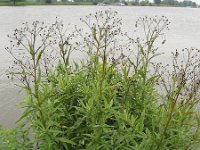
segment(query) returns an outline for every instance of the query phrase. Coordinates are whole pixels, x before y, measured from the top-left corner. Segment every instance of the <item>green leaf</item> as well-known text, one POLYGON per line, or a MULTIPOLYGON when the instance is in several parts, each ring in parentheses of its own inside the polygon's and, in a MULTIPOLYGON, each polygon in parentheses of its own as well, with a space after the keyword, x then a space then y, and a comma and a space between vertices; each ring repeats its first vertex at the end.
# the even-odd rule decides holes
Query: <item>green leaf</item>
POLYGON ((38 65, 42 55, 44 51, 44 49, 40 51, 37 57, 36 64, 37 65, 38 65))
POLYGON ((72 145, 76 145, 76 143, 72 141, 62 137, 63 138, 58 138, 58 141, 65 143, 72 144, 72 145))
POLYGON ((41 81, 41 70, 39 66, 38 68, 38 74, 37 83, 38 85, 36 86, 39 86, 39 84, 41 81))

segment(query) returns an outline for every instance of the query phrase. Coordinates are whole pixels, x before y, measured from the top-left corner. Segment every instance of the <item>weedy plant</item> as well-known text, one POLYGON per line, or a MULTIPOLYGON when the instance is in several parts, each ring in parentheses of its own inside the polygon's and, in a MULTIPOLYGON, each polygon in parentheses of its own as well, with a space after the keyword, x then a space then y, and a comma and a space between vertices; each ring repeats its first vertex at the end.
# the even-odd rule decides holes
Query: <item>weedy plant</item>
MULTIPOLYGON (((163 150, 175 149, 179 150, 184 149, 198 149, 200 144, 199 131, 199 127, 200 121, 197 107, 199 100, 199 69, 200 64, 199 59, 199 51, 191 49, 184 49, 182 53, 176 51, 172 56, 172 64, 166 66, 159 63, 152 62, 154 58, 160 55, 156 46, 160 42, 162 45, 167 40, 163 39, 165 32, 168 28, 169 22, 166 17, 162 17, 148 18, 150 17, 139 18, 134 27, 145 35, 136 38, 131 36, 121 30, 122 20, 117 17, 117 12, 113 11, 109 9, 92 14, 81 20, 87 27, 83 29, 75 28, 74 32, 70 34, 66 32, 63 25, 58 21, 49 27, 38 26, 40 22, 34 22, 31 28, 27 23, 22 30, 16 30, 11 42, 11 48, 6 48, 14 58, 18 71, 13 70, 10 74, 17 77, 22 81, 27 92, 23 105, 26 109, 17 123, 21 126, 13 133, 16 138, 14 144, 22 149, 108 149, 163 150), (81 63, 73 62, 70 57, 74 50, 81 52, 87 57, 81 63), (21 46, 26 52, 23 57, 17 57, 13 51, 21 46), (55 64, 51 67, 47 67, 47 64, 55 64), (17 41, 17 47, 12 43, 17 41), (155 68, 155 73, 151 70, 155 68), (28 58, 28 61, 22 58, 28 58), (54 57, 47 57, 51 55, 54 57)), ((13 140, 8 137, 7 140, 13 140)))

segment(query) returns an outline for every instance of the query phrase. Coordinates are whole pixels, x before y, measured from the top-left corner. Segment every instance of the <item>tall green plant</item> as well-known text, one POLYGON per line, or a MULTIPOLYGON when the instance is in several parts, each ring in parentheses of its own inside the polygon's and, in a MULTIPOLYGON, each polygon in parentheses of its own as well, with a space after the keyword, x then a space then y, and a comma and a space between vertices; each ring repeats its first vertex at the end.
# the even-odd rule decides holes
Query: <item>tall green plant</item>
MULTIPOLYGON (((131 37, 122 31, 120 27, 122 20, 117 17, 117 12, 110 10, 100 11, 90 15, 80 20, 87 26, 86 30, 74 28, 77 30, 69 35, 64 30, 63 25, 57 22, 48 28, 47 33, 43 28, 37 27, 38 23, 33 23, 33 29, 30 29, 27 24, 25 30, 16 30, 14 40, 24 47, 30 60, 25 63, 22 59, 15 56, 12 49, 7 49, 15 59, 15 63, 22 69, 18 72, 11 72, 14 76, 21 77, 26 89, 28 89, 27 98, 24 105, 27 109, 21 118, 20 122, 29 121, 24 123, 21 131, 17 130, 23 138, 16 141, 28 149, 135 149, 139 150, 166 149, 197 149, 199 145, 199 116, 196 107, 198 103, 199 95, 198 91, 199 87, 198 69, 199 63, 198 50, 187 50, 187 53, 183 52, 182 58, 178 58, 179 52, 173 53, 172 72, 168 74, 161 70, 166 68, 152 61, 160 55, 156 46, 168 28, 169 22, 166 17, 145 18, 139 18, 136 24, 136 28, 144 33, 144 37, 131 37), (79 61, 82 63, 72 63, 70 56, 73 50, 78 50, 87 56, 85 61, 79 61), (54 59, 47 57, 50 47, 53 54, 59 53, 55 67, 42 67, 44 60, 52 63, 54 59), (37 47, 38 36, 42 38, 42 46, 37 47), (69 40, 77 35, 79 40, 74 42, 69 40), (153 67, 157 68, 156 73, 152 71, 153 67), (158 85, 164 92, 158 89, 158 85), (30 81, 34 81, 32 85, 30 81)), ((165 38, 161 43, 165 44, 165 38)))

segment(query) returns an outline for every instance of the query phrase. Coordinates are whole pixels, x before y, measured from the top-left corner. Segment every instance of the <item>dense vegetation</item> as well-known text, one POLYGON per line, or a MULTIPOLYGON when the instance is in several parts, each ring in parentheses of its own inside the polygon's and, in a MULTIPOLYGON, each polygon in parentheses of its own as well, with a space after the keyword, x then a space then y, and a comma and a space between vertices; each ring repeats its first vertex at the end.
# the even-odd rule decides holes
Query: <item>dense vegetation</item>
POLYGON ((0 6, 19 6, 34 5, 95 5, 98 3, 90 2, 69 2, 71 1, 67 2, 69 1, 59 2, 53 2, 48 0, 44 1, 33 1, 17 0, 0 0, 0 6))
POLYGON ((179 1, 175 0, 155 0, 152 2, 148 0, 138 0, 128 1, 122 0, 124 1, 118 0, 89 0, 85 1, 81 0, 63 0, 59 1, 55 0, 17 0, 0 0, 0 6, 9 5, 14 5, 18 6, 25 5, 96 5, 100 4, 107 5, 117 5, 121 6, 122 3, 122 5, 137 6, 162 6, 181 7, 189 7, 196 8, 200 6, 198 5, 197 4, 197 3, 190 0, 179 1))
POLYGON ((154 58, 161 56, 156 45, 165 44, 164 34, 168 28, 169 22, 166 17, 145 18, 139 18, 134 27, 140 34, 129 35, 121 30, 122 19, 117 18, 117 12, 110 10, 93 13, 81 20, 87 27, 83 29, 79 29, 75 27, 74 31, 67 30, 61 22, 56 21, 53 25, 47 26, 37 21, 30 25, 26 22, 21 29, 16 29, 14 34, 8 37, 11 39, 11 46, 5 49, 12 55, 15 60, 12 69, 9 73, 9 77, 18 78, 22 83, 20 86, 27 92, 22 107, 26 109, 18 122, 16 129, 10 130, 0 130, 0 149, 10 150, 15 149, 40 149, 44 150, 51 149, 89 149, 93 150, 102 149, 109 149, 123 150, 127 149, 144 150, 169 150, 198 149, 200 142, 199 132, 200 120, 197 107, 199 100, 199 79, 200 51, 195 49, 184 49, 180 52, 176 51, 172 53, 172 63, 165 65, 159 62, 154 62, 154 58), (23 55, 17 56, 15 50, 22 49, 25 51, 23 55), (74 55, 79 55, 79 60, 73 61, 74 55), (85 59, 81 59, 81 54, 85 59))

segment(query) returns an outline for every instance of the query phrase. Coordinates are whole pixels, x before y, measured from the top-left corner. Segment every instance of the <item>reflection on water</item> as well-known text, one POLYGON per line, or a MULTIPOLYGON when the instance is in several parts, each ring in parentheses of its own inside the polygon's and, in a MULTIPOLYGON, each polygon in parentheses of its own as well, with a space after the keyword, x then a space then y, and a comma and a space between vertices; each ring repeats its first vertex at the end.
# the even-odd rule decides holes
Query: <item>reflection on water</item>
POLYGON ((133 33, 135 21, 141 16, 164 16, 168 17, 171 22, 170 29, 167 33, 167 40, 166 45, 160 47, 160 52, 165 52, 165 56, 163 56, 160 60, 167 62, 169 61, 171 51, 188 47, 200 48, 200 41, 199 43, 200 31, 199 29, 200 25, 200 9, 186 8, 174 8, 152 7, 119 7, 84 6, 28 6, 24 7, 0 7, 0 124, 10 127, 14 126, 14 122, 19 115, 20 111, 17 109, 16 105, 20 100, 18 93, 18 89, 7 79, 5 75, 5 70, 12 64, 12 60, 8 53, 3 49, 10 44, 7 37, 8 34, 12 34, 14 29, 20 27, 23 22, 31 22, 35 20, 45 21, 47 23, 53 23, 56 17, 62 20, 64 24, 68 24, 77 25, 78 27, 82 27, 82 23, 78 19, 98 10, 102 10, 110 8, 119 12, 119 16, 123 18, 123 29, 129 33, 129 34, 133 33))

